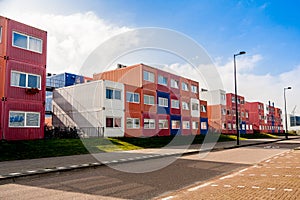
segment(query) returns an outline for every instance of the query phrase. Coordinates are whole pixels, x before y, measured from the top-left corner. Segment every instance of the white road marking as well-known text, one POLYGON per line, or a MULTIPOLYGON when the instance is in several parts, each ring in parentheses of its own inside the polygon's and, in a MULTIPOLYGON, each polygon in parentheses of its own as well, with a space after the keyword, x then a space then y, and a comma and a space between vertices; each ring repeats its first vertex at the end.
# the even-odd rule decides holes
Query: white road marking
POLYGON ((110 162, 114 163, 118 163, 118 160, 113 160, 110 162))
POLYGON ((78 165, 72 165, 69 167, 74 168, 78 167, 78 165))
POLYGON ((232 186, 230 185, 224 185, 224 187, 228 188, 232 186))
POLYGON ((274 177, 279 177, 279 175, 275 174, 276 175, 271 175, 274 177))
POLYGON ((120 161, 127 161, 127 159, 120 159, 120 161))
POLYGON ((238 185, 237 187, 240 188, 245 188, 245 186, 238 185))
POLYGON ((271 161, 270 159, 268 160, 264 161, 267 163, 271 161))
POLYGON ((30 170, 26 172, 30 173, 34 173, 38 171, 35 170, 30 170))
POLYGON ((219 186, 217 185, 219 184, 213 184, 210 186, 215 187, 219 186))
POLYGON ((17 172, 15 173, 10 173, 8 174, 12 176, 16 175, 20 175, 22 173, 17 172))
POLYGON ((292 175, 285 175, 285 177, 292 177, 292 175))
POLYGON ((174 198, 176 196, 170 196, 166 197, 161 199, 162 200, 169 200, 174 198))
POLYGON ((128 160, 134 160, 136 158, 128 158, 128 160))
POLYGON ((57 167, 57 169, 66 169, 66 167, 57 167))
POLYGON ((244 172, 248 170, 248 168, 244 168, 246 169, 243 169, 239 171, 240 173, 244 172))
POLYGON ((255 174, 249 174, 249 176, 255 176, 255 174))
POLYGON ((275 188, 267 188, 267 190, 275 190, 275 188))
POLYGON ((109 164, 111 162, 109 161, 104 161, 101 163, 105 164, 109 164))
POLYGON ((100 165, 100 163, 96 162, 91 164, 95 165, 100 165))
POLYGON ((208 183, 205 183, 201 185, 188 189, 189 192, 194 191, 207 186, 211 184, 211 182, 206 182, 208 183))
POLYGON ((268 175, 264 174, 259 175, 265 177, 268 175))
POLYGON ((259 189, 261 187, 256 186, 252 186, 253 189, 259 189))
POLYGON ((284 189, 284 191, 287 191, 290 192, 294 190, 290 189, 284 189))
POLYGON ((89 164, 83 164, 80 166, 89 166, 89 164))

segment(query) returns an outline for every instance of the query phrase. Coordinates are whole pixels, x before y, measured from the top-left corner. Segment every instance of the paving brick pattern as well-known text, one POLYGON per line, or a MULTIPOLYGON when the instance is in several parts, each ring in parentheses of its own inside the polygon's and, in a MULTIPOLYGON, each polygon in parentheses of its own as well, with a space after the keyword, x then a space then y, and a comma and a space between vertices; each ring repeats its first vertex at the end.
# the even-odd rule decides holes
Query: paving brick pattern
POLYGON ((213 199, 231 199, 265 199, 288 200, 293 200, 300 199, 300 150, 292 150, 277 155, 256 165, 210 181, 205 183, 200 183, 191 187, 167 195, 160 198, 164 200, 187 199, 206 199, 204 200, 213 199))

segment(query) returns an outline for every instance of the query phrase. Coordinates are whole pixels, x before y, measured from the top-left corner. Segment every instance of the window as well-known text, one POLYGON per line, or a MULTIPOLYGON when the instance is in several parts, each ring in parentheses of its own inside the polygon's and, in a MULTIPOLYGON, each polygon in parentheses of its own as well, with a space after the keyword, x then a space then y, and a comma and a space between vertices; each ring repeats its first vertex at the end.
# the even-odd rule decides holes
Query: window
POLYGON ((30 74, 14 71, 12 71, 11 74, 11 86, 21 87, 26 88, 36 88, 41 89, 41 77, 38 75, 30 74))
POLYGON ((200 105, 200 111, 202 112, 206 112, 206 106, 204 105, 200 105))
POLYGON ((207 129, 207 123, 205 122, 201 122, 201 129, 203 130, 207 129))
POLYGON ((40 127, 40 113, 34 112, 28 112, 14 111, 10 111, 9 114, 9 127, 40 127))
POLYGON ((155 129, 155 119, 144 119, 144 129, 155 129))
POLYGON ((165 85, 166 86, 168 81, 167 77, 166 77, 159 75, 158 76, 158 84, 163 85, 165 85))
POLYGON ((230 123, 228 123, 228 130, 232 130, 232 124, 230 123))
POLYGON ((235 98, 236 97, 232 96, 232 103, 235 103, 235 98))
POLYGON ((0 25, 0 44, 2 41, 2 27, 0 25))
POLYGON ((191 91, 194 93, 198 93, 198 87, 194 85, 191 85, 191 91))
POLYGON ((188 91, 188 84, 184 82, 182 82, 182 90, 187 91, 188 91))
POLYGON ((225 94, 221 94, 221 101, 225 101, 226 99, 226 98, 225 94))
POLYGON ((144 95, 144 104, 150 105, 154 105, 154 96, 148 95, 144 95))
POLYGON ((126 123, 127 128, 130 129, 139 129, 140 127, 140 119, 138 118, 127 118, 126 123))
POLYGON ((182 123, 183 129, 190 129, 190 122, 188 121, 183 121, 182 123))
POLYGON ((168 100, 169 99, 160 97, 158 98, 159 104, 159 106, 164 107, 168 107, 168 100))
POLYGON ((126 93, 126 100, 127 102, 138 103, 140 102, 139 93, 127 92, 126 93))
POLYGON ((13 36, 12 45, 15 47, 17 47, 28 50, 40 53, 42 53, 42 40, 34 37, 19 33, 15 32, 13 32, 13 36))
POLYGON ((226 109, 224 108, 223 107, 221 113, 222 111, 222 115, 226 115, 226 109))
POLYGON ((166 119, 163 119, 159 120, 159 129, 168 129, 168 120, 166 119))
POLYGON ((171 106, 172 108, 176 108, 179 109, 179 100, 176 100, 172 99, 171 102, 171 106))
POLYGON ((106 120, 106 127, 108 128, 121 127, 121 118, 117 117, 107 117, 106 120))
POLYGON ((192 129, 198 129, 199 127, 199 122, 193 121, 192 124, 192 129))
POLYGON ((171 87, 173 88, 177 88, 178 90, 179 86, 179 82, 173 79, 171 79, 171 87))
POLYGON ((151 82, 154 82, 154 73, 146 71, 144 71, 144 80, 151 82))
POLYGON ((180 129, 180 121, 178 120, 172 120, 171 125, 172 123, 172 129, 180 129))
POLYGON ((189 110, 189 103, 185 102, 182 102, 182 109, 185 110, 189 110))
POLYGON ((112 89, 106 88, 106 99, 116 99, 121 100, 121 91, 119 90, 112 89))
POLYGON ((199 104, 197 103, 192 103, 192 110, 197 111, 199 110, 199 104))
POLYGON ((245 114, 246 119, 247 118, 249 118, 249 113, 247 111, 245 114))

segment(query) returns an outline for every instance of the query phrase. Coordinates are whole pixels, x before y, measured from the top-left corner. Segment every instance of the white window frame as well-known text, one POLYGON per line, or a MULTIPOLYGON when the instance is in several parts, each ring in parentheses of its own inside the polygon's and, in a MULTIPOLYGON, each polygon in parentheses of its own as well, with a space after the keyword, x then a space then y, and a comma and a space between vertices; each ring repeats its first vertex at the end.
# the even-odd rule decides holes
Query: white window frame
POLYGON ((155 119, 148 118, 144 118, 144 129, 155 129, 155 119), (145 124, 148 123, 148 125, 146 128, 145 124))
POLYGON ((107 87, 105 91, 105 95, 106 99, 110 100, 114 99, 112 100, 122 100, 122 91, 118 89, 111 88, 107 87), (112 93, 112 98, 110 99, 109 97, 108 99, 106 94, 107 90, 108 90, 112 90, 113 94, 112 93), (116 91, 120 92, 120 99, 116 98, 116 91))
POLYGON ((180 107, 180 106, 179 103, 180 105, 179 100, 173 99, 171 99, 171 100, 171 108, 179 109, 180 107))
MULTIPOLYGON (((106 128, 115 129, 113 128, 118 128, 122 127, 122 117, 118 117, 106 116, 105 120, 108 118, 112 118, 113 120, 113 127, 107 127, 105 123, 105 126, 106 128), (116 126, 115 120, 117 119, 120 119, 121 124, 119 125, 121 126, 116 126)), ((105 122, 106 124, 106 121, 105 122)))
POLYGON ((199 122, 197 121, 192 121, 192 129, 194 130, 198 130, 199 128, 199 122))
POLYGON ((207 122, 203 121, 205 122, 202 121, 200 125, 200 126, 202 130, 206 130, 207 128, 207 122))
POLYGON ((189 128, 190 130, 190 121, 182 121, 182 129, 188 130, 189 128))
POLYGON ((140 94, 138 93, 130 92, 126 92, 126 102, 132 103, 136 103, 139 104, 140 102, 140 94), (133 95, 133 101, 129 101, 127 97, 128 97, 129 93, 131 95, 133 95), (138 95, 138 101, 135 101, 135 100, 134 96, 137 95, 138 95))
POLYGON ((144 98, 144 104, 149 105, 154 105, 155 104, 155 100, 154 96, 150 95, 146 95, 145 93, 144 98), (153 99, 153 103, 151 103, 151 101, 149 100, 153 99), (147 101, 145 100, 148 99, 147 101))
POLYGON ((129 129, 139 129, 140 127, 140 119, 138 118, 126 118, 126 128, 129 129), (132 127, 128 127, 128 120, 131 120, 132 122, 132 127), (138 126, 136 126, 136 125, 135 121, 136 123, 138 120, 138 126))
POLYGON ((158 103, 160 107, 168 107, 168 98, 160 97, 158 97, 158 103), (163 104, 160 103, 164 102, 163 103, 163 104))
POLYGON ((162 85, 167 86, 168 82, 168 78, 161 75, 158 75, 158 84, 162 85), (166 83, 162 82, 164 81, 161 82, 161 80, 163 80, 166 79, 166 83))
POLYGON ((171 79, 171 87, 174 88, 179 89, 179 81, 175 80, 176 79, 171 79))
POLYGON ((29 75, 34 76, 35 76, 39 77, 39 81, 40 80, 38 85, 38 89, 41 90, 41 80, 42 82, 41 77, 40 75, 28 73, 17 71, 12 70, 11 72, 11 76, 12 78, 12 73, 25 74, 26 76, 26 78, 25 83, 26 83, 25 87, 16 85, 12 85, 12 80, 10 80, 10 86, 14 87, 25 88, 30 88, 32 87, 28 87, 28 77, 29 75))
POLYGON ((176 130, 180 129, 180 124, 181 126, 180 121, 181 120, 171 120, 171 127, 173 130, 176 129, 176 130), (178 128, 173 128, 173 122, 179 122, 179 127, 178 128))
POLYGON ((182 90, 185 91, 189 91, 188 84, 189 83, 183 82, 182 82, 181 86, 182 84, 182 90))
POLYGON ((200 105, 200 111, 206 113, 207 111, 207 107, 204 105, 200 105))
POLYGON ((10 120, 9 120, 8 124, 10 128, 40 128, 40 126, 41 114, 39 112, 35 112, 19 111, 9 111, 9 119, 10 119, 11 115, 11 113, 20 113, 24 114, 24 126, 11 126, 10 121, 10 120), (38 116, 38 125, 36 126, 28 126, 27 123, 27 114, 37 114, 38 116))
POLYGON ((185 110, 190 110, 189 103, 187 102, 182 101, 182 109, 185 110))
POLYGON ((2 26, 0 26, 0 43, 2 43, 2 26))
POLYGON ((198 92, 198 87, 194 85, 191 85, 191 90, 192 92, 197 94, 198 92))
POLYGON ((194 102, 193 102, 191 106, 192 111, 199 111, 199 104, 194 102), (197 105, 197 109, 193 109, 195 108, 194 105, 197 105))
POLYGON ((151 82, 153 82, 154 84, 155 76, 153 72, 151 72, 144 70, 143 73, 143 80, 151 82), (145 74, 148 74, 148 80, 145 75, 145 74))
POLYGON ((12 34, 12 46, 18 48, 34 52, 41 54, 43 53, 43 40, 39 38, 28 35, 15 31, 13 31, 12 34), (27 47, 25 48, 18 46, 14 44, 14 33, 27 37, 27 47), (30 42, 30 38, 38 40, 42 41, 41 42, 41 51, 38 51, 30 49, 29 42, 30 42))
POLYGON ((159 128, 159 129, 168 129, 169 127, 169 120, 165 119, 159 119, 159 123, 158 121, 159 124, 158 126, 159 128), (160 124, 162 124, 162 128, 160 126, 160 124))

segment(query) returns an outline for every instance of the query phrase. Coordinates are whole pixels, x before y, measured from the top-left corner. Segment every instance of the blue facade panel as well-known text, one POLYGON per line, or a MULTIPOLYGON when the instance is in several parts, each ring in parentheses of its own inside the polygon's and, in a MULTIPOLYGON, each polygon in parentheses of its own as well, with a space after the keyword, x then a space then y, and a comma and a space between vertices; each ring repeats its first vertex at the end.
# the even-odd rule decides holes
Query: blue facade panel
POLYGON ((208 118, 200 118, 200 133, 203 134, 207 134, 208 132, 208 118), (206 129, 203 129, 201 125, 201 123, 204 123, 202 122, 206 123, 206 129))
POLYGON ((170 114, 170 94, 168 93, 157 91, 157 114, 170 114), (168 107, 160 106, 159 104, 159 100, 160 98, 164 98, 168 100, 168 107))
POLYGON ((182 124, 181 116, 179 115, 170 115, 170 134, 172 135, 176 135, 181 134, 182 124), (171 121, 179 121, 179 127, 175 127, 172 123, 174 123, 171 121))
POLYGON ((246 122, 242 121, 240 125, 240 134, 246 134, 246 122))
POLYGON ((84 77, 79 75, 68 73, 61 73, 63 74, 59 74, 47 77, 46 81, 46 85, 49 87, 59 88, 73 85, 77 84, 84 83, 84 77))

